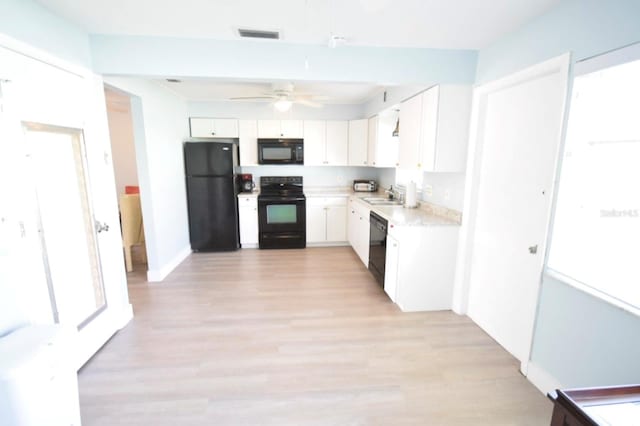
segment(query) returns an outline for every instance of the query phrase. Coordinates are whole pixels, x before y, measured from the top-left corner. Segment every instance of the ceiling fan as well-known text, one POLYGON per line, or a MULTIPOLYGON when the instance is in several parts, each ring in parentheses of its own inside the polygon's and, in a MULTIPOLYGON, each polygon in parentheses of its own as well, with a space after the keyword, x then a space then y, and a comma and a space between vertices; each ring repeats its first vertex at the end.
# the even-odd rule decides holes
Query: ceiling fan
POLYGON ((296 93, 294 90, 294 84, 289 82, 285 83, 273 83, 270 92, 264 93, 260 96, 236 97, 229 98, 232 100, 261 100, 268 99, 273 100, 273 105, 278 111, 283 112, 288 111, 294 103, 316 108, 320 108, 324 105, 318 101, 328 100, 328 96, 322 96, 303 93, 296 93))

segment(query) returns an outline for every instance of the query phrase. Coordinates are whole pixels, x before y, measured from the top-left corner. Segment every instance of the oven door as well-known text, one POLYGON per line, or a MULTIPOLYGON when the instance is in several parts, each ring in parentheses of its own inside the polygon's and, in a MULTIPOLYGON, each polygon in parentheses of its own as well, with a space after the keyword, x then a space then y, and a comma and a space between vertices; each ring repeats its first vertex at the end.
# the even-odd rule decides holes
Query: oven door
POLYGON ((281 248, 306 247, 306 202, 304 197, 290 196, 259 196, 258 203, 259 233, 260 248, 281 248))

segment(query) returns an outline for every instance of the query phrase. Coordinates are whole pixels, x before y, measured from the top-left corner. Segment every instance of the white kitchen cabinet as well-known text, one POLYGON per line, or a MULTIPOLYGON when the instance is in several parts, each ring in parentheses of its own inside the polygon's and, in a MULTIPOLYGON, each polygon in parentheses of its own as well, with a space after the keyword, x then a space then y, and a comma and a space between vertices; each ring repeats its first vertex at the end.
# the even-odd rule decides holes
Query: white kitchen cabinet
POLYGON ((390 222, 388 229, 387 246, 385 270, 385 291, 394 302, 404 311, 423 311, 446 310, 451 309, 453 294, 453 286, 459 226, 450 225, 430 226, 399 226, 390 222))
POLYGON ((239 226, 241 248, 254 248, 258 247, 258 223, 257 196, 248 194, 246 195, 241 194, 238 196, 239 226))
POLYGON ((326 164, 334 166, 344 166, 348 165, 348 121, 338 121, 334 120, 326 122, 326 164))
POLYGON ((238 120, 239 128, 239 139, 240 161, 240 166, 253 166, 258 165, 257 144, 257 120, 238 120))
POLYGON ((190 117, 190 131, 191 137, 198 138, 207 138, 226 137, 237 138, 239 133, 238 124, 238 119, 208 118, 204 118, 190 117))
POLYGON ((303 124, 302 120, 258 120, 258 138, 303 138, 304 133, 303 130, 303 124))
POLYGON ((343 243, 347 241, 347 197, 307 197, 306 207, 307 239, 307 243, 324 243, 327 245, 338 243, 343 243))
POLYGON ((423 94, 421 93, 401 103, 400 118, 401 125, 399 149, 399 167, 404 169, 421 168, 422 166, 420 156, 422 139, 421 135, 422 121, 423 94))
POLYGON ((303 124, 304 132, 304 164, 307 165, 313 166, 326 164, 326 122, 323 120, 305 120, 303 124))
POLYGON ((308 243, 326 242, 326 209, 323 198, 307 197, 306 206, 306 238, 308 243))
POLYGON ((348 122, 348 166, 368 166, 368 124, 369 120, 365 119, 359 120, 352 120, 348 122))
POLYGON ((346 198, 341 198, 338 204, 331 205, 327 206, 326 215, 326 240, 329 242, 345 242, 347 239, 347 202, 346 198))
POLYGON ((332 166, 346 166, 348 163, 348 121, 304 120, 305 165, 332 166))
POLYGON ((385 265, 384 290, 394 303, 397 303, 396 294, 398 275, 399 247, 398 241, 391 235, 387 235, 387 241, 385 265))
POLYGON ((370 118, 368 124, 368 157, 367 161, 369 166, 378 167, 396 167, 398 163, 398 137, 392 136, 398 116, 397 110, 390 109, 382 112, 375 116, 370 118))
POLYGON ((428 172, 464 172, 466 167, 466 155, 468 139, 471 102, 471 90, 470 86, 446 85, 439 85, 431 88, 403 102, 400 108, 400 144, 399 167, 406 169, 417 169, 428 172))
POLYGON ((351 197, 349 201, 348 218, 348 235, 350 244, 365 266, 368 267, 369 255, 369 219, 370 209, 364 205, 361 201, 357 201, 355 197, 351 197))

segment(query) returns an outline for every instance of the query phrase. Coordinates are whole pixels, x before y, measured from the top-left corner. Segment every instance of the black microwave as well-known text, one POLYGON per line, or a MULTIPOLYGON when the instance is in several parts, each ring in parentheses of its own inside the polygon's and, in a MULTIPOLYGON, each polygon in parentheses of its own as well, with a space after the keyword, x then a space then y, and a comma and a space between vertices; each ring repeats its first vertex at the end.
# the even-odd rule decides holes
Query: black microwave
POLYGON ((260 138, 257 140, 258 146, 258 164, 276 164, 280 165, 285 164, 304 164, 304 158, 303 139, 294 139, 260 138))

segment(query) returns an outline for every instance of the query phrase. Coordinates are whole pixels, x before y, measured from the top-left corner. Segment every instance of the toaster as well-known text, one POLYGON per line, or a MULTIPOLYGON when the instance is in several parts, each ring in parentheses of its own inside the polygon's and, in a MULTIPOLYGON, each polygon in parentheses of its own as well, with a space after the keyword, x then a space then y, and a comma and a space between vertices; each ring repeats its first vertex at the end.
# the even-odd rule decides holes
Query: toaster
POLYGON ((354 180, 353 183, 353 190, 356 192, 376 192, 378 188, 377 182, 374 180, 354 180))

